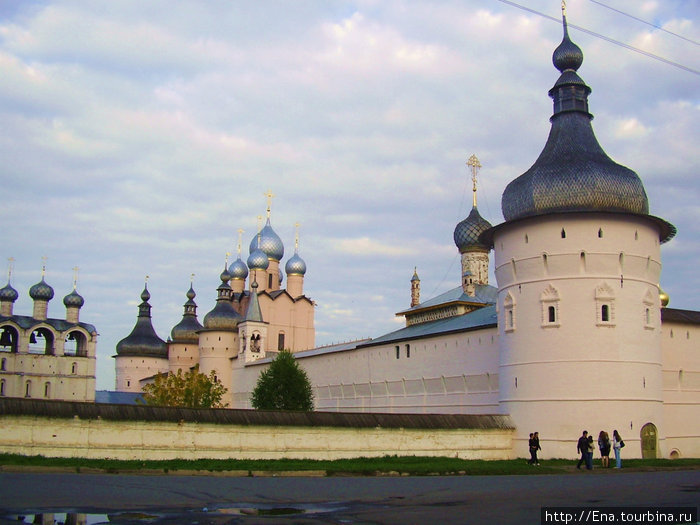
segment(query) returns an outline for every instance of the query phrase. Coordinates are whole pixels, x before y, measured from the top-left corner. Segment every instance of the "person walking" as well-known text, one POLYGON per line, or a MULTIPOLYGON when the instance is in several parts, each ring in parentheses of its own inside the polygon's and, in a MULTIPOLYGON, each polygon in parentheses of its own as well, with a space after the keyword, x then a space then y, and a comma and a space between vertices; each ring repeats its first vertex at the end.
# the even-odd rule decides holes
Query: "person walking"
POLYGON ((530 463, 539 466, 540 464, 537 457, 537 453, 541 448, 539 442, 539 436, 538 432, 534 432, 531 436, 529 443, 529 448, 531 456, 530 463))
POLYGON ((611 445, 610 439, 608 433, 602 430, 601 430, 598 437, 598 446, 600 451, 601 457, 601 463, 602 467, 607 468, 609 467, 609 457, 611 445))
POLYGON ((578 440, 577 445, 577 452, 581 454, 581 457, 578 462, 576 466, 577 469, 580 469, 582 464, 586 461, 587 454, 588 448, 588 431, 584 430, 578 440))
POLYGON ((615 457, 615 464, 616 462, 615 468, 620 470, 621 466, 621 448, 624 447, 624 442, 621 437, 617 430, 613 430, 613 439, 612 444, 615 457))

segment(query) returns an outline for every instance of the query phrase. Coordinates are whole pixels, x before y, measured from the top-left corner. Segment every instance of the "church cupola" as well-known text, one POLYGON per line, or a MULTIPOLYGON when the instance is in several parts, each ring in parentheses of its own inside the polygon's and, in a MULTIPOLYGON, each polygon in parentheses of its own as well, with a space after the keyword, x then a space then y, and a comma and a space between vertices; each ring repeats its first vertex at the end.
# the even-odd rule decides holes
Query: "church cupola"
POLYGON ((287 275, 287 292, 294 298, 303 295, 303 284, 304 276, 307 270, 306 263, 298 254, 299 242, 299 225, 298 221, 295 225, 295 250, 294 254, 287 262, 285 266, 285 271, 287 275))
POLYGON ((168 355, 166 343, 156 333, 153 327, 151 317, 151 306, 148 302, 151 296, 147 288, 147 280, 141 295, 142 302, 139 306, 139 311, 136 324, 130 334, 119 342, 116 347, 117 355, 121 357, 150 357, 163 358, 167 359, 168 355))
POLYGON ((47 320, 48 303, 54 296, 54 291, 52 287, 45 282, 46 265, 45 267, 45 263, 42 267, 41 281, 30 288, 29 293, 34 302, 33 317, 38 320, 47 320))
POLYGON ((66 308, 66 321, 73 323, 79 323, 79 312, 84 304, 84 300, 82 296, 77 293, 77 274, 78 268, 74 267, 74 275, 73 288, 72 292, 63 298, 63 303, 66 308))
POLYGON ((237 258, 229 267, 228 271, 231 276, 231 286, 234 293, 238 294, 242 293, 245 287, 245 281, 248 276, 248 267, 241 259, 241 246, 243 229, 238 228, 237 258))
POLYGON ((461 255, 461 281, 464 292, 470 296, 474 296, 476 292, 476 285, 488 285, 489 246, 480 241, 480 235, 492 227, 490 223, 482 218, 477 208, 477 174, 481 165, 476 155, 471 155, 466 164, 470 167, 473 186, 473 206, 469 216, 456 225, 453 236, 454 241, 461 255))
POLYGON ((19 295, 18 293, 11 285, 12 267, 13 259, 10 258, 8 266, 8 280, 7 285, 0 289, 0 315, 9 317, 13 315, 13 308, 14 302, 18 299, 19 295))
POLYGON ((203 329, 197 318, 197 306, 194 300, 196 295, 191 282, 191 286, 186 294, 187 300, 184 306, 184 311, 182 319, 179 323, 172 328, 171 333, 171 338, 174 343, 184 343, 197 344, 199 336, 198 332, 203 329))
POLYGON ((242 319, 241 315, 234 309, 232 302, 233 292, 229 284, 231 277, 227 269, 228 263, 227 260, 223 271, 220 276, 221 284, 217 289, 218 294, 216 304, 212 310, 204 316, 204 328, 212 330, 235 330, 242 319))

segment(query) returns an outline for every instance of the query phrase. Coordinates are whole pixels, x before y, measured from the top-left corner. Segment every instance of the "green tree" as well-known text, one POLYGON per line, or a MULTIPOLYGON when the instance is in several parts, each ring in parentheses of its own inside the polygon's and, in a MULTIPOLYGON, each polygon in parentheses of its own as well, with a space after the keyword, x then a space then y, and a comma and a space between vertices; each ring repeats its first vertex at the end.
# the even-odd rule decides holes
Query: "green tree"
POLYGON ((183 374, 180 368, 177 373, 159 374, 155 377, 154 382, 144 386, 142 397, 145 404, 152 406, 169 406, 199 408, 225 408, 229 403, 222 403, 222 399, 227 390, 215 376, 215 372, 211 371, 208 376, 199 372, 199 364, 183 374))
POLYGON ((268 368, 261 373, 251 397, 252 406, 256 409, 265 410, 287 410, 310 411, 314 410, 314 397, 311 385, 306 372, 298 364, 292 353, 287 350, 282 350, 270 364, 268 368))

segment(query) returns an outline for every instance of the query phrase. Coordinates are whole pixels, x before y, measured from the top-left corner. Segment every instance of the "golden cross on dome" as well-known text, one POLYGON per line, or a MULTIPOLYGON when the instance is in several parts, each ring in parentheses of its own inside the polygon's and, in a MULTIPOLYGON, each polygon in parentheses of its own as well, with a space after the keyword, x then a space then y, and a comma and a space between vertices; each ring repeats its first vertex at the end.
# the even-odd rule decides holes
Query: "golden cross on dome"
POLYGON ((145 277, 145 285, 147 286, 148 281, 150 277, 151 276, 147 275, 145 277))
POLYGON ((267 198, 267 216, 268 220, 270 218, 271 208, 271 204, 272 198, 276 196, 268 189, 268 191, 264 194, 267 198))
POLYGON ((10 283, 11 278, 15 259, 13 257, 9 257, 8 260, 8 283, 10 283))
POLYGON ((242 239, 242 235, 245 231, 241 228, 237 229, 238 234, 237 253, 237 254, 240 259, 241 251, 242 239))
POLYGON ((466 164, 470 167, 472 173, 473 189, 473 206, 476 207, 477 205, 476 191, 477 177, 478 171, 482 166, 474 153, 469 158, 466 164))
POLYGON ((295 253, 299 252, 298 251, 299 241, 299 231, 300 223, 297 221, 295 224, 295 253))
POLYGON ((72 269, 74 273, 73 278, 73 285, 74 291, 77 287, 77 283, 79 267, 78 266, 74 266, 72 269))
POLYGON ((47 263, 48 257, 46 256, 42 256, 42 278, 44 278, 46 273, 46 261, 47 263))
POLYGON ((225 265, 227 269, 228 267, 228 262, 230 254, 227 250, 225 260, 225 265))
POLYGON ((191 273, 191 287, 193 284, 193 282, 195 275, 194 273, 191 273))
POLYGON ((562 0, 561 5, 562 12, 565 17, 566 15, 566 0, 562 0))

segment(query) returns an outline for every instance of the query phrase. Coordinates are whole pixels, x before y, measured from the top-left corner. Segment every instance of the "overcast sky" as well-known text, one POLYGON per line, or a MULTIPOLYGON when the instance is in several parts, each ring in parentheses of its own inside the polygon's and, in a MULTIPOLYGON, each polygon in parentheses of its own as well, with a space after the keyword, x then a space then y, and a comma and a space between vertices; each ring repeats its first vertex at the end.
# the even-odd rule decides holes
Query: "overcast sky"
MULTIPOLYGON (((15 258, 12 286, 20 293, 14 313, 32 315, 28 288, 41 279, 42 256, 48 257, 46 280, 55 290, 48 316, 64 318, 62 298, 72 290, 73 266, 79 266, 78 291, 86 300, 80 318, 98 329, 97 389, 114 389, 114 346, 133 329, 146 274, 157 333, 165 340, 181 317, 192 272, 200 322, 213 307, 227 251, 236 257, 237 229, 243 228, 243 260, 266 204, 265 191, 273 191, 271 224, 286 245, 283 263, 294 253, 294 223, 300 222, 300 256, 307 262, 305 293, 316 302, 316 341, 318 345, 383 334, 402 326, 393 313, 410 306, 410 277, 417 266, 424 300, 460 284, 459 256, 452 240, 453 229, 471 208, 471 184, 465 162, 473 152, 480 159, 479 210, 494 226, 503 221, 499 203, 505 185, 532 166, 546 141, 553 104, 547 93, 559 76, 550 59, 562 36, 561 24, 531 11, 561 19, 560 0, 518 0, 528 11, 498 0, 426 1, 52 1, 0 0, 0 264, 15 258)), ((591 0, 568 0, 568 22, 666 59, 658 60, 573 28, 569 32, 586 57, 579 73, 593 91, 589 99, 597 138, 612 159, 638 172, 649 196, 650 212, 675 224, 679 234, 662 248, 662 284, 675 308, 700 310, 700 184, 698 176, 700 133, 700 1, 607 0, 603 3, 664 29, 657 29, 591 0)))

